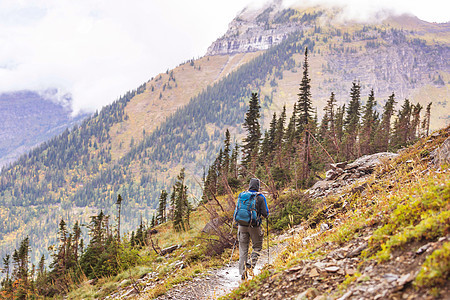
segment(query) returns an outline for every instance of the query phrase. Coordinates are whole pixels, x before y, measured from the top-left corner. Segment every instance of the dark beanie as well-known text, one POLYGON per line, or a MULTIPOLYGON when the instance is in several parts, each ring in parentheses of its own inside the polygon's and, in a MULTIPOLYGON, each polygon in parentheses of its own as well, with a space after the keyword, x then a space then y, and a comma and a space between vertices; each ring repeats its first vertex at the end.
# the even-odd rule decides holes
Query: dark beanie
POLYGON ((258 191, 259 191, 260 187, 260 180, 256 178, 252 178, 251 180, 250 178, 249 189, 249 190, 258 191))

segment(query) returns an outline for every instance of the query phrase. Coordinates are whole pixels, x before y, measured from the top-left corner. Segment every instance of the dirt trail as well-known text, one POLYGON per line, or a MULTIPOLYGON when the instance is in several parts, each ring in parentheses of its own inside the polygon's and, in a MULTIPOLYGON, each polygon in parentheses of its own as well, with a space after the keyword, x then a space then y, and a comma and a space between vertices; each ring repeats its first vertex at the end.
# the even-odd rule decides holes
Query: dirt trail
MULTIPOLYGON (((242 281, 239 275, 238 268, 238 263, 237 261, 218 269, 209 271, 203 276, 196 277, 191 281, 184 282, 171 289, 161 296, 155 299, 161 300, 176 299, 182 300, 193 299, 200 299, 204 300, 209 299, 216 299, 230 292, 241 284, 242 281)), ((263 267, 268 263, 267 249, 264 249, 255 267, 254 275, 258 275, 263 267)), ((287 243, 280 243, 270 248, 270 263, 272 263, 285 247, 287 243)))

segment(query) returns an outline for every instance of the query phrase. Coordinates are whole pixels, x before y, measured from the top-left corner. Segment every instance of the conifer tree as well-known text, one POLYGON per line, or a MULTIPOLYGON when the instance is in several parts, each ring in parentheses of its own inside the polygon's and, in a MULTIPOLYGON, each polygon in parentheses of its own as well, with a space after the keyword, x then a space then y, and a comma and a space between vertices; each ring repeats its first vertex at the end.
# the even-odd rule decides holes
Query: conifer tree
POLYGON ((351 98, 349 105, 347 109, 346 116, 344 123, 344 137, 345 153, 346 159, 350 159, 359 156, 358 150, 357 139, 359 130, 360 106, 360 83, 353 82, 350 94, 351 98))
POLYGON ((40 295, 44 295, 47 283, 47 275, 45 269, 45 259, 44 254, 42 254, 38 266, 37 275, 35 283, 36 289, 38 294, 40 295))
POLYGON ((269 127, 268 135, 269 137, 269 153, 270 155, 273 153, 275 146, 274 141, 275 143, 277 128, 277 117, 276 113, 274 113, 271 121, 269 127))
POLYGON ((407 146, 410 130, 411 124, 411 120, 412 108, 408 99, 406 99, 398 112, 398 116, 396 120, 395 120, 393 132, 392 143, 394 148, 399 148, 407 146))
POLYGON ((283 145, 285 141, 284 139, 285 137, 285 133, 286 111, 286 106, 284 106, 281 114, 278 120, 277 120, 275 137, 274 138, 275 155, 277 163, 279 168, 282 168, 282 159, 283 161, 282 153, 283 145))
POLYGON ((178 176, 177 175, 177 180, 174 186, 173 191, 174 194, 173 199, 174 212, 173 215, 173 222, 175 230, 179 231, 183 230, 183 231, 188 229, 190 225, 189 223, 189 219, 191 208, 188 200, 187 193, 187 187, 184 182, 185 182, 185 171, 183 167, 178 176))
POLYGON ((297 106, 298 115, 297 126, 297 136, 299 137, 303 134, 302 141, 302 166, 303 164, 302 173, 302 179, 305 179, 309 176, 311 160, 310 147, 310 136, 312 128, 309 124, 312 120, 312 115, 313 111, 312 107, 310 79, 309 77, 308 70, 309 66, 308 61, 308 50, 306 47, 303 68, 303 74, 299 89, 298 99, 297 106))
MULTIPOLYGON (((135 237, 135 233, 136 232, 132 231, 130 239, 130 243, 131 247, 134 247, 136 244, 135 237)), ((154 214, 153 216, 153 224, 154 222, 154 214)))
POLYGON ((419 131, 420 127, 420 114, 423 107, 419 104, 421 103, 417 103, 416 105, 413 105, 412 110, 412 117, 411 126, 409 134, 409 140, 414 140, 419 137, 418 136, 419 131))
POLYGON ((393 93, 389 97, 387 101, 384 106, 382 117, 375 136, 376 143, 375 148, 376 146, 376 152, 380 152, 387 151, 389 146, 390 137, 391 131, 391 119, 394 113, 395 98, 395 94, 393 93))
POLYGON ((373 153, 374 149, 374 140, 376 129, 378 125, 378 114, 375 110, 376 102, 373 89, 372 88, 369 94, 368 99, 364 107, 363 107, 361 131, 360 136, 361 136, 360 140, 361 148, 361 154, 364 155, 373 153))
POLYGON ((261 131, 259 122, 260 116, 260 108, 259 101, 257 93, 252 93, 251 100, 250 98, 249 108, 246 114, 245 119, 243 126, 247 131, 247 135, 244 139, 242 148, 243 154, 243 158, 242 165, 253 173, 255 173, 257 156, 259 152, 259 145, 261 137, 261 131))
POLYGON ((335 154, 339 153, 339 144, 337 135, 336 130, 336 126, 337 112, 334 108, 336 105, 335 95, 332 91, 330 97, 325 108, 325 117, 324 115, 325 123, 325 135, 323 138, 325 147, 327 148, 330 153, 335 154))
POLYGON ((140 223, 137 230, 136 229, 135 240, 135 244, 141 247, 145 245, 146 235, 146 231, 144 223, 141 214, 140 223))
POLYGON ((219 178, 222 173, 223 161, 224 160, 223 153, 223 152, 223 148, 219 149, 219 153, 215 161, 216 168, 217 172, 217 175, 219 178))
POLYGON ((123 200, 120 194, 118 194, 116 204, 118 207, 118 223, 117 236, 117 240, 119 244, 120 242, 120 230, 121 212, 121 208, 122 200, 123 200))
POLYGON ((12 281, 10 277, 10 271, 11 263, 10 258, 12 257, 8 254, 7 253, 3 259, 3 266, 2 273, 5 274, 4 278, 1 282, 1 285, 2 287, 8 294, 11 293, 12 283, 12 281))
POLYGON ((118 246, 117 240, 113 234, 109 231, 109 215, 105 215, 101 209, 99 214, 95 216, 91 216, 91 220, 88 226, 90 233, 89 231, 90 240, 88 245, 80 258, 80 265, 83 272, 88 278, 111 275, 115 275, 118 270, 118 264, 116 256, 117 256, 118 246))
POLYGON ((422 124, 422 128, 424 131, 426 136, 430 135, 429 134, 429 132, 431 117, 431 108, 432 102, 430 102, 427 106, 426 111, 422 124))
POLYGON ((62 218, 59 224, 59 229, 58 233, 60 244, 57 251, 56 256, 54 259, 53 266, 53 270, 55 270, 58 274, 62 274, 66 270, 67 264, 67 243, 68 233, 65 221, 62 218))
POLYGON ((156 219, 155 214, 153 214, 152 217, 151 222, 151 226, 150 224, 151 228, 154 228, 155 227, 157 222, 156 219))
POLYGON ((44 272, 45 262, 45 258, 43 253, 42 255, 38 265, 38 274, 43 274, 44 272))
POLYGON ((224 147, 223 154, 222 172, 227 179, 230 167, 231 143, 231 138, 229 130, 227 129, 225 133, 224 147))
POLYGON ((238 172, 239 146, 236 142, 235 145, 235 146, 232 152, 231 157, 230 169, 229 171, 233 178, 237 179, 238 177, 238 172))
POLYGON ((73 252, 74 257, 73 259, 75 263, 77 263, 79 256, 79 252, 81 233, 81 229, 78 221, 76 221, 73 227, 73 231, 74 241, 73 246, 74 244, 74 254, 73 252))
POLYGON ((305 54, 303 66, 303 74, 299 89, 299 94, 297 94, 299 98, 297 103, 298 119, 297 127, 297 131, 301 134, 308 124, 312 118, 313 109, 312 108, 311 91, 310 80, 308 72, 309 65, 308 60, 308 48, 305 49, 305 54))
POLYGON ((168 193, 164 190, 162 190, 160 196, 159 201, 158 212, 155 223, 161 224, 166 222, 166 213, 167 199, 168 193))
POLYGON ((17 282, 17 286, 15 286, 13 291, 14 295, 14 299, 26 299, 30 287, 29 266, 29 253, 30 251, 29 238, 28 236, 20 243, 19 250, 15 249, 12 256, 14 267, 12 277, 13 282, 17 282))

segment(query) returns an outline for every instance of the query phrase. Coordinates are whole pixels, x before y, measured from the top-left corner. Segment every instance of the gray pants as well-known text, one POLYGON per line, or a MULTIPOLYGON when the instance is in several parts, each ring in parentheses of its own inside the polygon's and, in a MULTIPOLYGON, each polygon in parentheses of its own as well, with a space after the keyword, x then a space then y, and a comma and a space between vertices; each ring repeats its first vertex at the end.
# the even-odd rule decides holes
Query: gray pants
POLYGON ((248 251, 250 240, 250 238, 252 242, 252 246, 253 250, 251 254, 251 260, 250 262, 253 268, 257 261, 259 256, 262 249, 264 232, 261 226, 255 227, 247 227, 239 225, 238 229, 239 249, 239 273, 241 276, 244 272, 248 257, 248 251))

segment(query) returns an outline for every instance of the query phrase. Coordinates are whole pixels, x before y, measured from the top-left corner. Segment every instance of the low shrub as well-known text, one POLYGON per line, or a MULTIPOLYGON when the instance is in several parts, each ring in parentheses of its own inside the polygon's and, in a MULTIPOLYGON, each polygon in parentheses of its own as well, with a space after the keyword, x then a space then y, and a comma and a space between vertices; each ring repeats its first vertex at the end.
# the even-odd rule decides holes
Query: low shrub
POLYGON ((270 223, 272 224, 272 228, 279 230, 285 229, 291 226, 299 224, 302 220, 306 219, 313 210, 313 204, 311 200, 308 196, 303 193, 299 192, 292 192, 281 195, 277 202, 271 209, 271 213, 269 219, 270 223))

